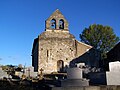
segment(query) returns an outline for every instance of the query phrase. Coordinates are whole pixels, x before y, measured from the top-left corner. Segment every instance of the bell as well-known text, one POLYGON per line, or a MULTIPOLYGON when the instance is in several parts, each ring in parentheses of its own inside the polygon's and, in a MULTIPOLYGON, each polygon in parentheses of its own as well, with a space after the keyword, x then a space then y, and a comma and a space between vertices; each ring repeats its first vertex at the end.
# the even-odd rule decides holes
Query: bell
POLYGON ((62 25, 58 26, 61 28, 59 29, 63 29, 62 25))

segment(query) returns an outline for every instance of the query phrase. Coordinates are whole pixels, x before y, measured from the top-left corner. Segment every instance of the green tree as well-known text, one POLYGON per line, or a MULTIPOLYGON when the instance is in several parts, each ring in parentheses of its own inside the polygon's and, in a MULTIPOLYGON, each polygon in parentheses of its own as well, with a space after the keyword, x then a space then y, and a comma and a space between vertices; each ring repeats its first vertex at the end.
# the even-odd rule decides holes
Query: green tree
POLYGON ((92 46, 96 49, 100 51, 101 53, 101 57, 103 60, 106 56, 106 53, 112 48, 113 48, 118 41, 119 41, 119 37, 117 37, 113 31, 113 29, 109 26, 105 26, 97 24, 98 25, 94 24, 92 25, 90 25, 89 28, 85 28, 82 33, 81 35, 80 33, 80 37, 81 41, 92 46))

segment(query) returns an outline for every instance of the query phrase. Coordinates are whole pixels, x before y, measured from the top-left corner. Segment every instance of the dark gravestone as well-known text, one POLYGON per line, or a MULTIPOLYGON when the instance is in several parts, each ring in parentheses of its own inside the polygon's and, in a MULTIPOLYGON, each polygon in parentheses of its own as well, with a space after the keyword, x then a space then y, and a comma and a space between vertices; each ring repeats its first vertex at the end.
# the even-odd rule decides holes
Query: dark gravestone
POLYGON ((87 79, 91 80, 89 81, 90 85, 106 85, 106 73, 104 72, 90 72, 92 73, 88 73, 87 78, 87 79))

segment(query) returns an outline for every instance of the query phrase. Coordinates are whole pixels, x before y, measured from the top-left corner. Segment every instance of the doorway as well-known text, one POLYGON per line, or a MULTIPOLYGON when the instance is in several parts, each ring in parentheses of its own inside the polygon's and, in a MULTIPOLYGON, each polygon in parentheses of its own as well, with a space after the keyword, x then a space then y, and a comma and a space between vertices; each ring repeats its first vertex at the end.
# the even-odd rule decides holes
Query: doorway
POLYGON ((58 60, 57 63, 57 71, 59 72, 63 72, 64 70, 64 61, 62 60, 58 60))

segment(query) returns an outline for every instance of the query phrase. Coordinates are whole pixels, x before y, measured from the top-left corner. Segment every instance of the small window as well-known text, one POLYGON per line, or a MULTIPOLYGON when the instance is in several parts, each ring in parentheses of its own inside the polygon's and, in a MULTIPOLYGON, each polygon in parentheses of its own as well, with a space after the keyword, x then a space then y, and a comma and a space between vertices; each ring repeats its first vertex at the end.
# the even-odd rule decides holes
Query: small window
POLYGON ((49 57, 49 51, 47 49, 47 57, 49 57))
POLYGON ((61 20, 59 20, 59 29, 64 29, 64 22, 61 18, 61 20))
POLYGON ((50 22, 50 28, 52 29, 56 29, 56 20, 54 19, 53 18, 50 22))

